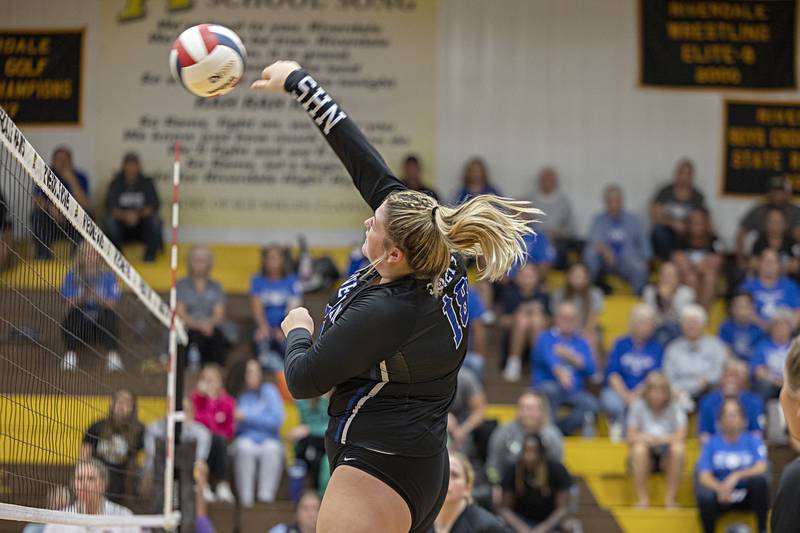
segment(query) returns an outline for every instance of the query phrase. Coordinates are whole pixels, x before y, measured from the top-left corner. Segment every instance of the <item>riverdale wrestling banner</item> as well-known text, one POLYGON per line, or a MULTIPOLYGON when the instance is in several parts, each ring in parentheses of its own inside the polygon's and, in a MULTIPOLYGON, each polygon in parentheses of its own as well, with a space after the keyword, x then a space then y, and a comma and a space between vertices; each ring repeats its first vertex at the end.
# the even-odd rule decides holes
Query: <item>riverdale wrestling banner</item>
POLYGON ((796 23, 795 18, 796 0, 767 0, 763 1, 743 0, 640 0, 641 84, 648 86, 676 87, 771 89, 795 88, 796 84, 795 75, 796 23))
POLYGON ((737 194, 761 194, 766 191, 769 178, 779 175, 789 178, 795 191, 800 190, 800 103, 764 103, 727 101, 725 105, 725 126, 723 152, 724 156, 723 173, 723 192, 737 194))
POLYGON ((59 31, 55 30, 31 31, 0 30, 0 63, 2 70, 0 77, 0 104, 18 125, 34 124, 39 125, 79 125, 81 118, 81 74, 83 39, 83 30, 59 31))

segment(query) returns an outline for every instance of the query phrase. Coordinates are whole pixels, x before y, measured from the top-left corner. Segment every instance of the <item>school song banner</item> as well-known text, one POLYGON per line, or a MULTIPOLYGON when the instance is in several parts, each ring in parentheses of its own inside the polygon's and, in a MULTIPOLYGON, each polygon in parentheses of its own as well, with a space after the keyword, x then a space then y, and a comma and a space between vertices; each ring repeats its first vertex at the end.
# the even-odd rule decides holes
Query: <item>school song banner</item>
POLYGON ((795 191, 800 191, 800 103, 768 103, 728 101, 725 104, 725 125, 723 151, 724 155, 722 193, 741 194, 761 194, 766 191, 769 178, 779 175, 789 178, 795 191))
POLYGON ((83 30, 71 30, 21 31, 0 29, 0 103, 14 122, 20 125, 78 125, 81 121, 81 74, 83 46, 83 30))
POLYGON ((796 84, 795 62, 796 46, 796 0, 640 0, 641 82, 645 86, 668 87, 773 89, 795 88, 796 84))

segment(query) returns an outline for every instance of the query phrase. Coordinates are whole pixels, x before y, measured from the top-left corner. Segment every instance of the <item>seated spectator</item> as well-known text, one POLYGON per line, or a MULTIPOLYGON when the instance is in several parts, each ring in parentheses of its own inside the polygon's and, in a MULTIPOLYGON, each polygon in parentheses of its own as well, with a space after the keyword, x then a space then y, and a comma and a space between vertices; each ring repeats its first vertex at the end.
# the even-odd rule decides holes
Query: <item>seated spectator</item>
POLYGON ((759 532, 767 532, 766 522, 769 505, 767 480, 765 474, 767 467, 766 447, 760 437, 745 431, 745 421, 742 406, 736 400, 728 399, 722 404, 719 420, 719 432, 703 445, 697 465, 698 482, 695 490, 703 528, 706 533, 714 533, 718 517, 731 509, 750 510, 756 514, 759 532))
POLYGON ((548 325, 550 313, 550 296, 542 287, 538 269, 535 264, 525 263, 510 283, 502 290, 501 316, 499 322, 500 326, 508 332, 508 348, 503 375, 505 380, 514 382, 520 379, 522 367, 522 354, 530 350, 531 344, 548 325))
POLYGON ((545 399, 539 394, 530 390, 522 393, 517 402, 517 411, 515 419, 497 428, 492 434, 490 439, 486 467, 488 479, 494 485, 499 484, 503 473, 508 467, 516 463, 520 454, 524 437, 529 434, 538 434, 542 440, 547 454, 547 459, 558 462, 562 461, 563 455, 563 436, 556 426, 551 423, 545 399))
POLYGON ((751 253, 751 259, 748 271, 756 272, 758 262, 756 258, 761 255, 764 249, 770 248, 779 254, 782 274, 796 277, 800 271, 800 247, 787 226, 786 219, 782 209, 775 207, 770 207, 766 214, 765 231, 757 239, 753 245, 751 253))
POLYGON ((672 400, 670 384, 661 372, 653 371, 645 380, 642 395, 632 403, 627 419, 627 437, 631 450, 631 464, 638 501, 637 507, 649 507, 648 479, 652 472, 665 471, 667 483, 664 502, 665 507, 675 507, 677 493, 682 475, 687 429, 687 418, 685 412, 672 400))
MULTIPOLYGON (((66 486, 54 485, 47 490, 45 509, 50 510, 59 511, 64 509, 70 505, 72 498, 70 491, 66 486)), ((29 523, 23 528, 22 533, 42 533, 46 526, 45 524, 33 523, 29 523)))
POLYGON ((735 356, 749 364, 755 355, 755 349, 764 337, 764 333, 756 322, 756 315, 752 296, 748 293, 738 293, 731 302, 730 309, 731 317, 727 319, 720 325, 719 336, 727 345, 735 356))
POLYGON ((462 366, 457 375, 457 388, 448 416, 447 430, 451 440, 451 448, 455 451, 463 451, 467 453, 475 454, 484 461, 490 433, 485 426, 487 401, 483 387, 472 371, 462 366))
POLYGON ((705 209, 705 201, 703 193, 694 187, 694 180, 695 170, 693 162, 688 159, 682 159, 676 165, 673 176, 673 181, 659 190, 652 203, 650 211, 651 216, 653 248, 656 256, 664 260, 669 260, 675 248, 677 239, 686 235, 687 227, 686 220, 691 209, 705 209))
MULTIPOLYGON (((75 246, 80 242, 81 238, 76 226, 68 222, 56 205, 47 198, 42 190, 36 187, 34 191, 31 215, 31 231, 34 237, 35 253, 36 259, 44 260, 52 258, 52 243, 59 240, 68 240, 75 246)), ((59 146, 53 152, 50 167, 60 181, 84 210, 90 211, 89 180, 85 174, 74 167, 71 149, 65 146, 59 146)))
POLYGON ((228 480, 227 463, 227 447, 234 434, 236 401, 224 390, 221 368, 217 365, 211 363, 202 368, 195 389, 191 396, 196 420, 208 428, 212 434, 211 447, 209 451, 209 462, 211 478, 216 482, 216 490, 214 495, 209 491, 209 501, 219 500, 228 503, 233 503, 234 499, 228 480))
MULTIPOLYGON (((551 244, 549 239, 545 233, 540 231, 536 233, 523 236, 523 240, 525 247, 524 264, 531 263, 537 266, 542 277, 545 278, 556 258, 556 250, 551 244)), ((519 265, 514 265, 509 273, 512 278, 519 268, 519 265)))
POLYGON ((666 347, 663 363, 664 373, 670 382, 679 405, 688 411, 693 411, 697 400, 710 389, 717 385, 720 379, 727 352, 725 345, 715 336, 705 334, 704 329, 707 323, 707 315, 703 307, 693 304, 685 307, 681 315, 681 324, 682 336, 673 341, 666 347))
POLYGON ((721 406, 726 399, 734 399, 742 405, 746 421, 747 430, 761 437, 764 429, 764 404, 761 398, 747 389, 747 381, 749 370, 746 364, 742 361, 730 358, 725 364, 718 388, 703 396, 699 403, 698 412, 698 434, 701 442, 705 443, 718 432, 717 423, 721 406))
POLYGON ((778 254, 772 249, 766 248, 759 257, 756 276, 749 278, 740 286, 739 291, 748 293, 752 296, 755 303, 758 324, 762 329, 766 329, 767 324, 773 313, 780 307, 787 307, 796 313, 800 307, 800 289, 796 283, 789 278, 780 274, 780 262, 778 254))
POLYGON ((657 281, 655 285, 649 284, 643 292, 643 301, 654 308, 656 312, 656 331, 655 336, 660 344, 665 345, 680 335, 680 315, 684 307, 695 302, 695 290, 681 283, 678 269, 674 263, 667 262, 662 264, 659 270, 657 281))
POLYGON ((424 193, 439 201, 439 197, 435 190, 424 185, 422 178, 422 171, 421 164, 418 157, 413 154, 408 154, 403 161, 401 176, 401 180, 409 189, 424 193))
POLYGON ((471 285, 468 289, 468 350, 463 365, 471 371, 482 382, 485 363, 485 355, 488 349, 488 345, 487 318, 486 320, 487 310, 478 291, 471 285))
POLYGON ((591 224, 583 254, 583 260, 591 272, 593 279, 598 280, 605 274, 610 273, 618 275, 630 283, 635 293, 640 294, 647 283, 648 273, 648 264, 651 254, 650 243, 644 234, 642 221, 634 214, 624 210, 623 195, 621 188, 615 185, 610 185, 604 190, 605 212, 595 216, 591 224))
POLYGON ((555 262, 558 268, 564 268, 567 264, 567 255, 570 250, 580 251, 581 243, 576 236, 576 227, 571 202, 566 194, 559 189, 559 181, 557 171, 551 167, 544 167, 539 173, 537 181, 537 187, 531 199, 532 205, 544 212, 539 227, 552 244, 556 252, 555 262))
POLYGON ((461 189, 457 194, 454 200, 455 205, 463 203, 473 197, 488 194, 500 196, 500 192, 491 184, 487 166, 484 160, 479 158, 473 158, 466 163, 462 182, 463 184, 461 189))
POLYGON ((723 263, 723 255, 724 247, 721 240, 714 234, 707 211, 703 209, 693 209, 686 218, 686 233, 677 239, 672 255, 672 260, 678 268, 683 283, 692 288, 697 296, 697 303, 708 309, 717 295, 717 283, 723 263))
POLYGON ((603 310, 604 300, 603 290, 591 284, 590 272, 584 264, 576 263, 568 269, 566 279, 566 284, 553 294, 553 307, 557 307, 561 302, 571 302, 578 311, 578 326, 581 336, 588 342, 593 354, 598 355, 602 354, 601 337, 601 331, 599 325, 599 317, 603 310))
POLYGON ((564 435, 571 435, 585 424, 593 426, 594 416, 598 409, 597 400, 584 387, 584 381, 595 372, 595 363, 588 344, 578 331, 578 311, 574 304, 566 301, 557 306, 554 327, 539 336, 532 351, 532 387, 546 396, 550 405, 551 417, 564 435), (572 408, 568 414, 559 418, 558 411, 562 405, 572 408))
POLYGON ((62 334, 66 351, 62 363, 62 369, 71 371, 77 368, 77 352, 80 347, 98 343, 107 350, 106 366, 108 371, 116 371, 124 369, 118 351, 118 321, 115 308, 122 296, 115 276, 100 256, 85 240, 79 247, 71 269, 65 277, 60 293, 71 307, 61 324, 62 334))
POLYGON ((502 498, 499 504, 499 514, 512 528, 517 533, 527 533, 531 531, 573 531, 569 516, 568 505, 569 490, 573 483, 571 476, 561 463, 549 460, 541 439, 537 434, 525 436, 518 461, 506 469, 502 478, 502 498))
POLYGON ((279 524, 271 528, 268 533, 316 533, 316 527, 321 502, 320 496, 315 491, 307 490, 300 498, 297 504, 295 515, 295 520, 289 524, 279 524))
POLYGON ((320 470, 325 454, 325 433, 327 429, 329 420, 328 409, 329 401, 328 396, 324 395, 318 398, 299 400, 295 400, 299 415, 300 425, 290 430, 288 436, 289 440, 294 443, 295 457, 303 461, 306 465, 307 478, 311 480, 311 484, 315 489, 320 490, 320 470))
MULTIPOLYGON (((64 511, 70 513, 123 517, 132 516, 131 510, 108 500, 104 496, 107 490, 108 474, 105 466, 99 461, 95 459, 83 459, 77 462, 75 469, 73 491, 75 499, 73 504, 69 505, 64 511)), ((44 527, 44 533, 84 533, 88 529, 82 526, 71 526, 60 524, 51 524, 44 527)), ((137 526, 107 526, 102 528, 103 533, 141 533, 142 529, 137 526)))
POLYGON ((605 374, 605 385, 599 397, 601 408, 608 416, 610 421, 609 431, 613 441, 621 438, 625 413, 632 403, 640 397, 648 374, 662 367, 663 347, 653 336, 655 328, 655 313, 652 307, 646 304, 640 304, 633 308, 630 318, 630 334, 617 339, 610 354, 605 374))
POLYGON ((252 359, 246 362, 245 383, 245 391, 239 395, 235 414, 237 423, 236 436, 233 445, 236 481, 239 503, 245 507, 251 507, 256 497, 259 502, 274 502, 284 464, 284 455, 283 446, 279 432, 285 416, 281 396, 276 386, 272 383, 264 381, 263 371, 258 361, 252 359), (258 483, 257 495, 253 493, 257 477, 258 483))
POLYGON ((752 363, 752 370, 754 377, 753 389, 765 402, 778 397, 783 381, 783 373, 787 356, 792 344, 792 333, 796 327, 796 319, 794 314, 791 310, 784 308, 778 308, 773 314, 769 321, 767 330, 768 336, 757 346, 752 363))
POLYGON ((12 267, 14 263, 15 255, 13 249, 14 242, 13 227, 11 216, 9 212, 9 206, 0 189, 0 272, 8 269, 12 267))
POLYGON ((130 483, 134 480, 132 474, 138 469, 136 461, 138 453, 144 448, 144 425, 139 421, 135 394, 126 388, 120 388, 113 393, 108 417, 95 422, 85 431, 81 451, 81 459, 88 459, 93 457, 101 461, 108 468, 107 498, 117 503, 125 503, 135 491, 135 487, 130 483))
POLYGON ((474 485, 474 472, 472 466, 466 456, 457 452, 450 452, 449 459, 449 483, 444 502, 435 520, 434 526, 430 529, 430 533, 442 532, 455 533, 472 533, 478 531, 484 533, 504 533, 508 531, 505 524, 490 512, 473 503, 472 492, 474 485))
POLYGON ((200 352, 202 365, 211 362, 224 365, 229 343, 223 330, 225 319, 225 295, 220 284, 210 277, 212 265, 212 253, 207 247, 195 246, 188 251, 188 275, 177 282, 177 303, 176 312, 185 323, 188 329, 189 345, 194 344, 200 352))
POLYGON ((302 305, 302 294, 297 276, 291 273, 287 260, 281 248, 274 244, 263 249, 261 255, 261 272, 251 278, 251 304, 253 319, 256 326, 254 337, 257 349, 257 356, 263 367, 275 371, 283 370, 282 360, 285 346, 285 337, 280 326, 287 313, 291 310, 302 305))
POLYGON ((740 222, 736 235, 736 255, 742 268, 746 267, 746 242, 755 240, 757 236, 766 234, 768 211, 773 208, 777 208, 783 212, 787 228, 794 240, 798 240, 798 233, 800 229, 800 207, 794 204, 791 196, 792 190, 791 182, 782 176, 775 176, 769 180, 767 193, 764 201, 752 207, 744 216, 740 222))

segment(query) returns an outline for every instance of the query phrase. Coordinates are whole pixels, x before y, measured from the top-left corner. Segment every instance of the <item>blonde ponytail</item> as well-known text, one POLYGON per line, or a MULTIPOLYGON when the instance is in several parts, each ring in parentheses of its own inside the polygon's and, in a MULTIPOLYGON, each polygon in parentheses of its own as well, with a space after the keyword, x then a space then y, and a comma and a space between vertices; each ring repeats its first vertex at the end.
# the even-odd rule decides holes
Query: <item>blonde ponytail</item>
MULTIPOLYGON (((543 212, 530 206, 529 202, 489 195, 477 196, 456 207, 441 206, 433 198, 416 191, 401 191, 390 195, 386 200, 386 234, 390 242, 405 252, 409 264, 418 276, 432 281, 442 278, 450 266, 450 256, 453 251, 468 257, 481 257, 479 264, 479 279, 497 280, 501 278, 515 262, 522 262, 525 254, 524 236, 534 233, 530 226, 531 219, 543 212)), ((434 291, 437 295, 442 288, 434 282, 434 291)))

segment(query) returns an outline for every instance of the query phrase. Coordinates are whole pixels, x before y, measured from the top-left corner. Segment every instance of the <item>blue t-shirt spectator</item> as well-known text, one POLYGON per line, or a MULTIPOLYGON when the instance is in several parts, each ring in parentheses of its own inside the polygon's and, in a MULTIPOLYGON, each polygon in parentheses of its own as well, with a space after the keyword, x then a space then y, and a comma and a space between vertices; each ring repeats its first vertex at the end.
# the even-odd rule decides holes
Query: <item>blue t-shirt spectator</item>
POLYGON ((468 323, 481 319, 486 312, 486 308, 478 292, 475 288, 470 286, 468 290, 468 323))
POLYGON ((664 347, 653 338, 649 339, 644 345, 636 346, 630 336, 625 336, 618 339, 613 346, 608 362, 605 375, 606 385, 610 376, 613 372, 619 375, 629 390, 635 389, 647 376, 651 371, 661 369, 664 347))
POLYGON ((537 340, 534 347, 531 351, 533 372, 532 381, 534 387, 545 382, 559 382, 554 372, 558 366, 566 368, 571 372, 573 385, 570 392, 575 392, 583 389, 583 381, 595 372, 595 363, 589 346, 586 340, 577 335, 562 335, 554 328, 542 333, 537 340), (579 369, 569 364, 556 354, 555 349, 559 345, 567 347, 578 353, 583 358, 583 368, 579 369))
POLYGON ((752 277, 745 281, 740 287, 740 291, 751 294, 753 298, 757 314, 764 320, 768 320, 778 307, 784 306, 794 310, 800 308, 800 291, 796 283, 787 277, 782 275, 771 287, 764 286, 758 277, 752 277))
POLYGON ((755 354, 755 349, 764 337, 764 332, 757 325, 752 323, 742 325, 737 323, 730 317, 720 325, 719 332, 719 336, 731 349, 736 356, 749 364, 752 360, 755 354))
POLYGON ((258 391, 248 390, 242 393, 237 400, 237 407, 245 416, 237 422, 236 437, 244 437, 260 444, 268 439, 280 440, 279 430, 284 420, 284 413, 283 402, 276 386, 271 383, 263 383, 258 391))
POLYGON ((786 358, 791 345, 791 340, 785 344, 779 345, 768 336, 758 345, 755 351, 755 355, 751 363, 751 369, 753 373, 759 366, 766 366, 770 374, 776 377, 782 377, 784 371, 786 358))
MULTIPOLYGON (((732 443, 726 442, 720 434, 714 435, 703 447, 697 463, 697 473, 709 472, 720 482, 733 472, 746 469, 758 463, 767 461, 767 454, 765 445, 760 437, 748 432, 743 432, 737 440, 732 443)), ((736 487, 741 487, 741 481, 736 487)))
POLYGON ((61 291, 63 297, 67 299, 73 299, 85 296, 81 304, 82 309, 89 313, 99 311, 100 307, 96 300, 101 298, 116 301, 120 299, 121 293, 115 276, 112 272, 106 271, 102 272, 98 275, 86 279, 82 279, 73 271, 69 271, 64 280, 61 291), (87 295, 82 292, 87 289, 91 292, 87 295))
POLYGON ((349 257, 348 267, 346 277, 347 278, 351 277, 356 272, 369 264, 369 260, 365 257, 359 248, 351 253, 349 257))
MULTIPOLYGON (((714 435, 718 433, 717 422, 723 402, 723 397, 721 391, 715 390, 705 395, 700 401, 698 409, 698 434, 704 434, 714 435)), ((739 396, 738 400, 742 405, 744 413, 747 420, 747 431, 754 432, 759 432, 763 431, 764 416, 764 404, 762 399, 757 395, 748 391, 743 391, 739 396)))
POLYGON ((512 267, 507 275, 512 278, 516 276, 523 264, 530 263, 538 265, 543 264, 552 264, 556 258, 556 250, 544 233, 540 232, 535 235, 529 234, 523 237, 524 244, 526 249, 524 258, 522 263, 515 263, 512 267))
POLYGON ((273 328, 279 327, 286 315, 287 311, 287 306, 290 300, 302 298, 302 290, 297 276, 293 275, 289 275, 284 278, 278 279, 270 279, 260 274, 254 276, 251 281, 251 296, 259 298, 263 306, 268 325, 273 328))

